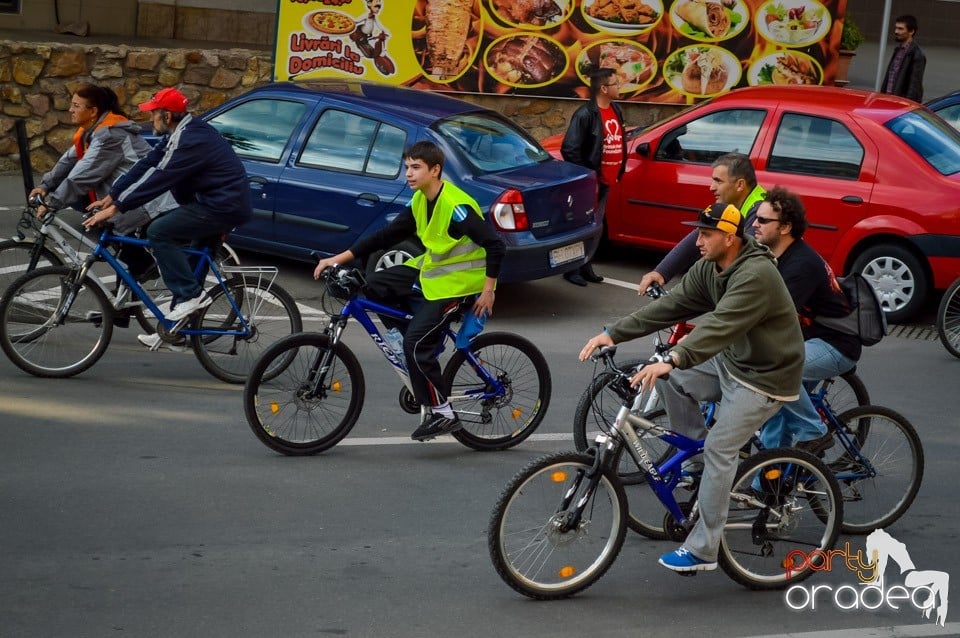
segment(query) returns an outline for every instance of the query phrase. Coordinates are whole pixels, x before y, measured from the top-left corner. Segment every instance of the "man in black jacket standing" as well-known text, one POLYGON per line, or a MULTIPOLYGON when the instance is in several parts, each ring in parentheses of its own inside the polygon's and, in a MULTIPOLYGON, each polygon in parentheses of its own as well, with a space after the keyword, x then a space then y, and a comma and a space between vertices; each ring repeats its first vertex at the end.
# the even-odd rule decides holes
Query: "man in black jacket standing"
POLYGON ((895 50, 886 71, 882 92, 892 94, 908 98, 917 102, 922 102, 923 94, 922 84, 925 67, 925 55, 915 40, 918 27, 916 18, 911 15, 903 15, 895 19, 894 37, 899 46, 895 50))
MULTIPOLYGON (((590 86, 591 100, 576 110, 572 117, 561 147, 562 156, 565 160, 596 171, 599 184, 597 216, 602 223, 606 197, 611 186, 618 182, 624 171, 626 160, 626 146, 621 109, 612 101, 619 97, 619 79, 613 69, 603 68, 592 73, 590 86)), ((579 269, 563 274, 566 280, 580 286, 586 286, 587 282, 599 283, 604 279, 594 272, 591 264, 592 254, 579 269)))

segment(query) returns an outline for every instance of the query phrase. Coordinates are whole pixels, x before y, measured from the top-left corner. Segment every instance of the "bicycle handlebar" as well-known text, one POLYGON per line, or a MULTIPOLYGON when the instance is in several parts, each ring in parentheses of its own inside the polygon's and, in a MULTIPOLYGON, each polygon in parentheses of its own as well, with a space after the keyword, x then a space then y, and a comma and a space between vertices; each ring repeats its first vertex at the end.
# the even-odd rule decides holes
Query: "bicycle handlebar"
POLYGON ((663 296, 667 295, 668 293, 660 284, 656 283, 652 283, 647 289, 644 294, 652 299, 658 299, 663 296))

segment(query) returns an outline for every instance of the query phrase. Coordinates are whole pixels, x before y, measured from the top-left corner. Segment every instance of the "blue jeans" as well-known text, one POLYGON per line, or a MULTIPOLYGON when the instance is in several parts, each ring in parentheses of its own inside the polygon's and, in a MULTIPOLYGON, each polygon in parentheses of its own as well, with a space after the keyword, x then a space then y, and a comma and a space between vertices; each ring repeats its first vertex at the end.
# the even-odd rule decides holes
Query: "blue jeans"
MULTIPOLYGON (((815 439, 826 434, 827 428, 816 411, 807 392, 801 392, 800 397, 797 401, 785 403, 779 412, 766 422, 760 433, 760 440, 764 448, 791 447, 797 442, 815 439)), ((809 390, 820 381, 838 376, 852 369, 857 363, 842 354, 833 347, 821 339, 812 339, 805 342, 805 355, 803 373, 804 387, 809 390)))
POLYGON ((202 287, 195 275, 188 255, 181 250, 185 244, 193 248, 200 248, 210 243, 231 230, 235 224, 218 216, 212 215, 199 205, 189 204, 168 211, 155 220, 148 226, 146 236, 150 240, 155 258, 165 284, 172 294, 174 304, 195 297, 202 292, 202 287))

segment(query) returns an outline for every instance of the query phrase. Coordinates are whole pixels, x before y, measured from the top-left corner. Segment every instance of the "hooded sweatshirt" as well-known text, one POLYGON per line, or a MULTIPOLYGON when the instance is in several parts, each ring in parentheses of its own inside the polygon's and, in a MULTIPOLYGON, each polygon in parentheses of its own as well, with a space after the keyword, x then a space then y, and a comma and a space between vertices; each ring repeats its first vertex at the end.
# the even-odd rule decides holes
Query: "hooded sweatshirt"
POLYGON ((670 293, 618 321, 608 332, 615 343, 626 341, 669 326, 678 321, 698 317, 695 330, 672 350, 679 358, 679 368, 689 368, 717 356, 730 375, 745 386, 777 400, 792 401, 798 398, 804 358, 804 345, 795 307, 770 251, 750 237, 746 237, 740 252, 730 267, 718 272, 716 263, 699 259, 670 293))

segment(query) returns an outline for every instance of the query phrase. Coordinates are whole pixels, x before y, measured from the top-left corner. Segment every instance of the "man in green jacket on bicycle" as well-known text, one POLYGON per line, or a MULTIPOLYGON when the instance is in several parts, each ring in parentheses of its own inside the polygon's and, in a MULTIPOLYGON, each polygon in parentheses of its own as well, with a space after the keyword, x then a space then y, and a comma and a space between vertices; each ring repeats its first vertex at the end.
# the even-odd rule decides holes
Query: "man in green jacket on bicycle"
MULTIPOLYGON (((425 253, 409 262, 374 273, 368 280, 366 291, 368 297, 389 305, 412 308, 413 319, 404 328, 403 350, 414 395, 420 404, 431 409, 431 413, 411 436, 414 440, 425 441, 463 428, 443 391, 442 370, 436 354, 446 328, 467 299, 479 294, 470 311, 480 318, 492 314, 496 282, 506 249, 504 243, 487 222, 476 202, 454 184, 440 179, 445 155, 434 142, 420 141, 408 148, 404 155, 407 183, 414 193, 409 205, 386 227, 358 241, 346 251, 320 261, 314 271, 315 280, 327 268, 367 256, 377 250, 388 248, 416 234, 425 247, 425 253)), ((385 318, 385 325, 402 327, 385 318)))
POLYGON ((631 381, 644 387, 663 377, 658 385, 673 430, 694 439, 705 439, 704 469, 699 491, 699 517, 681 548, 660 557, 659 563, 678 573, 715 569, 740 450, 763 423, 780 409, 783 402, 798 399, 804 355, 803 340, 794 304, 769 250, 743 234, 745 223, 740 211, 733 205, 716 203, 702 211, 697 222, 686 222, 698 228, 697 246, 702 258, 696 262, 670 294, 654 301, 588 341, 579 355, 585 361, 595 349, 638 338, 683 320, 697 318, 697 328, 670 352, 664 361, 645 365, 631 381), (719 401, 715 424, 707 433, 699 405, 701 401, 719 401))

